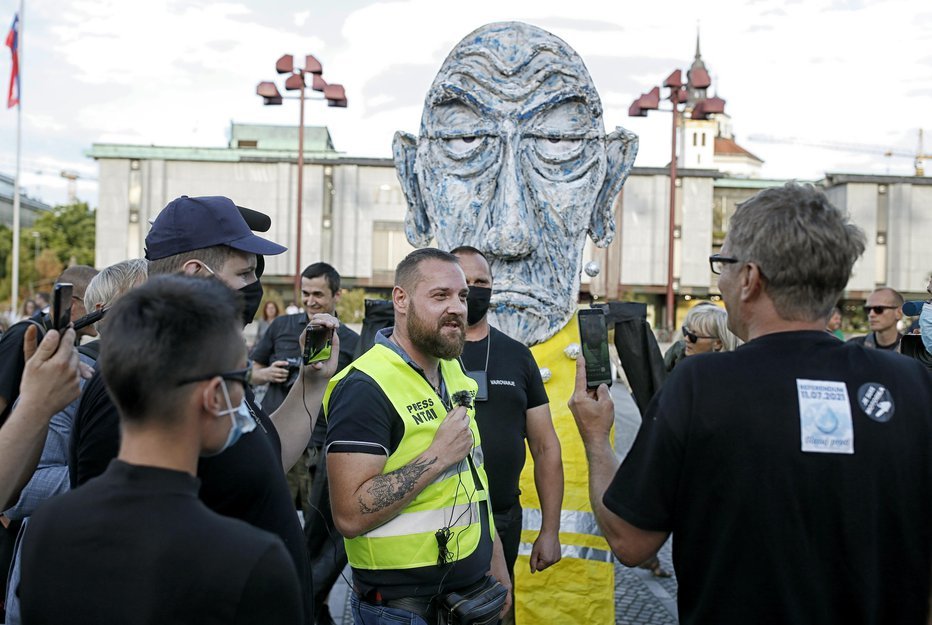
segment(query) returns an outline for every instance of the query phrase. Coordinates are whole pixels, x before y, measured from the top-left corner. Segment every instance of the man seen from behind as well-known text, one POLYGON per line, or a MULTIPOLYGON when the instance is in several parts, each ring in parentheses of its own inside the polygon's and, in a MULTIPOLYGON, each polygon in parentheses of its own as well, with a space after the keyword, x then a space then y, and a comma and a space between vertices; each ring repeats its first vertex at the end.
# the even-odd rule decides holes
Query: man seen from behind
POLYGON ((813 187, 792 184, 762 192, 738 206, 720 254, 709 259, 728 311, 729 329, 748 343, 733 352, 696 356, 679 364, 649 406, 632 449, 619 468, 608 440, 614 414, 607 387, 588 392, 581 358, 571 407, 588 452, 591 503, 614 553, 627 566, 637 565, 657 550, 673 533, 680 622, 698 624, 924 624, 928 618, 932 545, 932 379, 921 364, 892 353, 841 342, 824 332, 826 322, 865 246, 865 234, 813 187))

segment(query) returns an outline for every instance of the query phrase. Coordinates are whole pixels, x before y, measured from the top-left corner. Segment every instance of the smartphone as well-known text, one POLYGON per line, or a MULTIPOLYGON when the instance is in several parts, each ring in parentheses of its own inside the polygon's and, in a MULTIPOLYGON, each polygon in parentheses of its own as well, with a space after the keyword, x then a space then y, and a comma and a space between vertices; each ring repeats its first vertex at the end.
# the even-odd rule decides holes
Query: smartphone
POLYGON ((54 286, 52 306, 50 312, 52 328, 59 331, 63 331, 71 321, 72 298, 73 290, 73 284, 69 283, 56 283, 54 286))
POLYGON ((332 338, 333 330, 325 326, 310 324, 305 331, 305 340, 303 356, 303 361, 305 365, 328 360, 332 352, 332 338))
POLYGON ((605 311, 596 307, 595 309, 583 309, 578 312, 578 319, 583 356, 585 361, 587 388, 597 388, 601 383, 611 386, 612 380, 608 340, 608 335, 605 311))

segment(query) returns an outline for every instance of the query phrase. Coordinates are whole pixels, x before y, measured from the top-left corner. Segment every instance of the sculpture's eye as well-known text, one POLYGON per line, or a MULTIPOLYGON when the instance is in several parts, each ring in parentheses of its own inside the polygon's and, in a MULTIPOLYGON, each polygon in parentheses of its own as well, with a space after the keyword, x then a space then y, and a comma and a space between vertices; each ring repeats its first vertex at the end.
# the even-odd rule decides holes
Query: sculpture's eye
POLYGON ((482 144, 482 137, 474 135, 466 136, 452 137, 444 139, 444 144, 447 150, 454 155, 458 156, 467 154, 478 147, 482 144))
POLYGON ((545 159, 556 159, 571 158, 576 155, 583 143, 583 140, 575 137, 571 138, 555 136, 549 136, 547 137, 539 137, 534 139, 535 150, 545 159))

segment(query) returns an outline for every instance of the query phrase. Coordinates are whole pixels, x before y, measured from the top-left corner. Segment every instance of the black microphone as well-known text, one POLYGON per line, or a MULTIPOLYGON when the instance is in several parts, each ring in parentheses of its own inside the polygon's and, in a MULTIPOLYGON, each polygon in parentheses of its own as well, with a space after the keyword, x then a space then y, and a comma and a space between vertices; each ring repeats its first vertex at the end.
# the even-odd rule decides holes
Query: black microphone
POLYGON ((103 318, 109 309, 107 308, 103 308, 92 313, 90 313, 80 318, 73 323, 73 329, 76 331, 81 329, 98 321, 103 318))
POLYGON ((921 301, 908 301, 903 304, 902 309, 904 315, 912 317, 915 316, 920 316, 922 308, 925 302, 921 301))

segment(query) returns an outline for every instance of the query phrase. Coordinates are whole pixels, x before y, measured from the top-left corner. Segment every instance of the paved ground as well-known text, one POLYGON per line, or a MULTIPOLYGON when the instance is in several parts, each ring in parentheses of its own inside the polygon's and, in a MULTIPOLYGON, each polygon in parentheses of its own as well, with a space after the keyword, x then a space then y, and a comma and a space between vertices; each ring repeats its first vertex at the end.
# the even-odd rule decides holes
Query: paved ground
MULTIPOLYGON (((650 571, 625 567, 619 563, 616 567, 616 589, 615 593, 616 625, 676 625, 678 621, 676 607, 677 585, 675 577, 665 578, 654 577, 650 571)), ((640 422, 640 414, 632 399, 622 385, 617 384, 611 389, 616 405, 616 450, 621 455, 625 454, 632 444, 640 422)), ((342 621, 337 620, 338 625, 352 625, 347 584, 341 579, 331 594, 330 603, 334 618, 339 619, 342 605, 342 621)), ((663 568, 672 573, 671 545, 669 540, 658 554, 663 568)), ((350 579, 350 572, 348 568, 344 573, 346 579, 350 579)))

